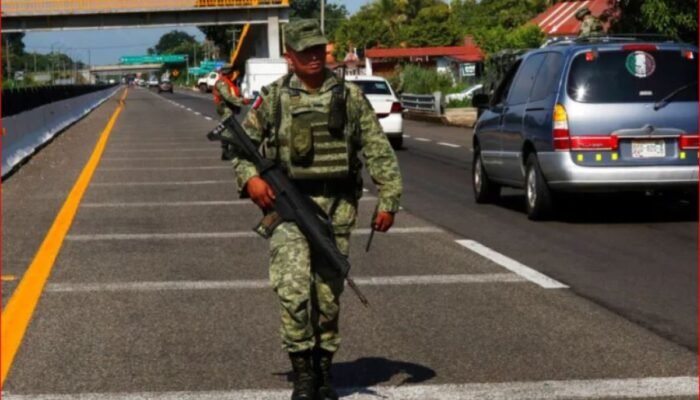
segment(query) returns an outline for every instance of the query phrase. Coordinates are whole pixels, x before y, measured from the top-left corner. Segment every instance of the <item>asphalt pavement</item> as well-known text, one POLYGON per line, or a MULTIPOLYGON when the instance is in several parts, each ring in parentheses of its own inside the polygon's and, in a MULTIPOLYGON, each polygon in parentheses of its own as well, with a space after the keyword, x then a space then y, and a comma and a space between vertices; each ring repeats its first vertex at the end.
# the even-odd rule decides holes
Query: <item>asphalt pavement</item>
MULTIPOLYGON (((206 140, 205 133, 217 124, 210 100, 200 94, 181 92, 159 94, 143 89, 130 89, 120 110, 117 96, 71 127, 3 184, 3 333, 20 338, 2 396, 9 399, 288 399, 290 365, 280 347, 278 306, 267 277, 267 243, 251 232, 261 214, 250 202, 239 200, 229 164, 219 160, 219 146, 206 140), (83 195, 73 189, 101 140, 108 138, 83 195), (55 261, 44 253, 51 246, 59 246, 55 261), (30 305, 7 313, 9 303, 30 305), (30 319, 26 332, 20 329, 23 314, 30 319), (46 283, 37 294, 25 287, 46 283), (57 234, 56 221, 65 225, 65 235, 57 234), (76 215, 66 215, 72 203, 76 215)), ((470 131, 407 121, 405 149, 398 152, 406 189, 396 226, 389 234, 377 235, 370 254, 363 252, 370 216, 376 200, 371 183, 361 206, 351 250, 352 273, 372 304, 365 310, 349 290, 342 298, 341 331, 344 339, 333 370, 344 398, 434 399, 695 398, 697 370, 694 339, 696 216, 679 213, 669 221, 631 215, 622 221, 586 223, 583 217, 548 223, 527 222, 520 205, 521 195, 513 190, 499 205, 475 206, 469 194, 470 131)))

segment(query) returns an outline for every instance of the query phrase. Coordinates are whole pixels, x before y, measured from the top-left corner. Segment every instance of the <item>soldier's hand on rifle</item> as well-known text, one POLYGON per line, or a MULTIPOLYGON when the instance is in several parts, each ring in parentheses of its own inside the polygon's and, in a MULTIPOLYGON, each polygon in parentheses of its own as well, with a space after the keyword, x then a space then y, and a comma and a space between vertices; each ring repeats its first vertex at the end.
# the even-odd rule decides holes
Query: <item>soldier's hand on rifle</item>
POLYGON ((266 210, 273 209, 275 196, 270 186, 262 178, 255 176, 250 178, 246 184, 246 189, 252 200, 259 208, 266 210))
POLYGON ((394 217, 393 213, 388 212, 384 211, 379 211, 374 221, 374 227, 377 231, 382 232, 387 232, 392 226, 394 221, 394 217))

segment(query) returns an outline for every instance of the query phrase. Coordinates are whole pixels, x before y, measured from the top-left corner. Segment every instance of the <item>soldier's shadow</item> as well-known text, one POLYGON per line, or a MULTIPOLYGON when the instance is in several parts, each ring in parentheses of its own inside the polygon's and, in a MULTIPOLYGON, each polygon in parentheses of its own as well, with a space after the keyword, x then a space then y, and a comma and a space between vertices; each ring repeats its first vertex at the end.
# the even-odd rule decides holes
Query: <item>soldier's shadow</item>
MULTIPOLYGON (((368 357, 349 362, 334 363, 332 368, 333 382, 341 397, 357 394, 379 395, 370 388, 384 383, 391 382, 392 386, 401 386, 405 384, 414 384, 424 382, 436 376, 435 370, 425 366, 409 362, 389 360, 385 358, 375 357, 368 357)), ((290 372, 287 379, 292 380, 290 372)))

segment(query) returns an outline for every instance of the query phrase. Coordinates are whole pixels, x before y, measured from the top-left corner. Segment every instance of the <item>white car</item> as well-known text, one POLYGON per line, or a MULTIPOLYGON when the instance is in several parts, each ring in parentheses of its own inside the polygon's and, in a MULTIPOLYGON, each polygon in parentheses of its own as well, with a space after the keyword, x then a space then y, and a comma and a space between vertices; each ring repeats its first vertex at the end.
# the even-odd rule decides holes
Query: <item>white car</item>
POLYGON ((401 148, 403 141, 403 125, 402 106, 387 80, 378 76, 346 76, 346 80, 359 86, 369 101, 376 113, 384 132, 395 149, 401 148))
POLYGON ((474 95, 481 92, 483 85, 481 84, 477 84, 461 91, 461 92, 446 95, 446 100, 449 104, 450 101, 461 101, 467 99, 472 99, 474 95))
POLYGON ((148 87, 158 87, 159 83, 158 78, 154 76, 153 76, 149 78, 148 83, 148 87))

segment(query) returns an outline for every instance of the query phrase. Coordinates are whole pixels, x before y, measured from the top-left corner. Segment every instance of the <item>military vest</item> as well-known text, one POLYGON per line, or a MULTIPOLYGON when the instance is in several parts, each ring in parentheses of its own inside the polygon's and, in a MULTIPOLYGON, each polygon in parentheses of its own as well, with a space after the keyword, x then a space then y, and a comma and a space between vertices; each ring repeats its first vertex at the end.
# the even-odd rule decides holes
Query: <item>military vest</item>
POLYGON ((333 90, 320 93, 311 94, 287 87, 281 87, 279 95, 279 110, 280 114, 279 129, 268 144, 266 153, 270 158, 274 158, 284 166, 292 179, 307 180, 345 178, 350 177, 350 170, 351 146, 347 126, 340 132, 333 134, 329 128, 329 115, 331 111, 331 101, 333 90))

